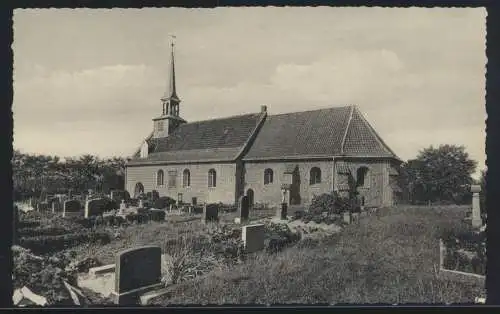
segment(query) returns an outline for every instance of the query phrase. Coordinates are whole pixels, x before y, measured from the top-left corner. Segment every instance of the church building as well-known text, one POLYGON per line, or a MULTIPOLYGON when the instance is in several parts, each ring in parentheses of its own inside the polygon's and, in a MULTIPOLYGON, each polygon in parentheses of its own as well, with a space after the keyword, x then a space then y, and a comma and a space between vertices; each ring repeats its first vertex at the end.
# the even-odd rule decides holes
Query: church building
POLYGON ((161 115, 153 119, 153 130, 126 165, 126 190, 135 197, 139 194, 157 190, 160 196, 168 196, 186 203, 216 203, 235 204, 240 196, 248 194, 251 204, 259 203, 273 206, 285 201, 290 205, 307 206, 315 195, 335 191, 346 193, 349 189, 349 180, 355 180, 358 192, 364 199, 365 206, 392 206, 397 190, 396 179, 401 161, 371 126, 356 106, 344 106, 272 115, 268 114, 266 106, 261 106, 256 112, 240 115, 202 121, 189 122, 181 118, 181 102, 176 90, 174 47, 172 43, 172 48, 169 91, 161 98, 162 108, 161 115))

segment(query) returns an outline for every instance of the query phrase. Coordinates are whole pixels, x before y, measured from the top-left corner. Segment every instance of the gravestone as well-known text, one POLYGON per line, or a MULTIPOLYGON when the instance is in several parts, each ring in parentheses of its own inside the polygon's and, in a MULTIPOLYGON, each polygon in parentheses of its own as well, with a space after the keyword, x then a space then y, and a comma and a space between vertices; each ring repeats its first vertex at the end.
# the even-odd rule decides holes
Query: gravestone
POLYGON ((159 193, 158 191, 154 190, 152 192, 152 201, 154 202, 160 198, 159 193))
POLYGON ((49 206, 47 202, 39 202, 37 205, 37 210, 40 212, 45 212, 49 210, 49 206))
POLYGON ((253 225, 247 225, 242 228, 242 240, 244 244, 245 250, 246 252, 251 253, 259 251, 264 248, 264 235, 265 233, 264 224, 255 224, 253 225))
POLYGON ((472 185, 471 188, 471 192, 473 193, 472 200, 472 226, 475 227, 480 227, 482 226, 482 222, 480 208, 480 197, 479 193, 481 192, 481 186, 479 185, 472 185))
POLYGON ((84 218, 88 218, 92 216, 99 216, 103 214, 105 212, 106 208, 106 199, 100 198, 96 199, 94 199, 88 200, 85 204, 85 213, 84 218))
POLYGON ((280 218, 278 219, 285 220, 287 219, 287 212, 288 204, 286 203, 281 203, 281 206, 277 208, 277 214, 276 216, 280 218))
POLYGON ((197 205, 197 198, 196 197, 192 197, 192 205, 195 206, 197 205))
POLYGON ((63 209, 63 217, 83 216, 84 214, 81 207, 81 203, 77 200, 68 200, 64 202, 63 209))
POLYGON ((122 200, 120 204, 120 206, 119 210, 120 214, 123 214, 126 209, 127 209, 127 204, 126 206, 125 200, 122 200))
POLYGON ((121 305, 130 305, 137 304, 140 294, 153 289, 157 288, 161 286, 161 248, 156 246, 142 246, 142 247, 130 249, 121 252, 116 256, 115 265, 115 287, 112 293, 115 303, 121 305))
POLYGON ((61 213, 63 210, 63 206, 62 202, 58 199, 55 199, 52 203, 52 213, 61 213))
POLYGON ((205 204, 203 208, 203 211, 202 220, 204 223, 209 222, 217 222, 218 220, 218 205, 216 204, 205 204))
POLYGON ((343 219, 345 223, 350 224, 351 222, 352 217, 350 212, 344 212, 343 215, 343 219))
POLYGON ((138 208, 144 208, 144 203, 143 199, 139 199, 138 208))
POLYGON ((249 200, 248 196, 245 196, 245 195, 240 197, 238 204, 238 209, 239 217, 234 221, 237 223, 244 223, 248 221, 249 217, 249 200))

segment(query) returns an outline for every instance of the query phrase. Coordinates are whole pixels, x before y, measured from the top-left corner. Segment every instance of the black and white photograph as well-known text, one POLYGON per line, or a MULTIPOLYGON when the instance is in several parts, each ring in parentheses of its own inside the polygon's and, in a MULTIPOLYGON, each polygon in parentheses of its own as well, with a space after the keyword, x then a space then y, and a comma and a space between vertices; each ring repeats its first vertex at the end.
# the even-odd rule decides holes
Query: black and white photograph
POLYGON ((103 9, 14 9, 12 18, 13 90, 13 192, 12 301, 15 307, 168 306, 182 305, 365 304, 484 304, 486 300, 486 108, 486 8, 320 7, 251 7, 103 9))

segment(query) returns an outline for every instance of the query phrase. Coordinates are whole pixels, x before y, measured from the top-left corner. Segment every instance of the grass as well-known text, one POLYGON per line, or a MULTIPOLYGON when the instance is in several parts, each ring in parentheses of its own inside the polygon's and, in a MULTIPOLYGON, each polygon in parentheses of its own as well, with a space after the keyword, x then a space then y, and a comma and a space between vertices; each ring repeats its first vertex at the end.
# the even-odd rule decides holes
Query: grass
POLYGON ((290 248, 283 252, 273 255, 262 253, 250 257, 242 264, 236 265, 225 271, 214 271, 206 276, 172 286, 168 297, 159 298, 153 303, 165 306, 175 304, 231 304, 322 303, 332 304, 345 303, 449 303, 472 302, 476 296, 484 294, 484 288, 477 283, 466 280, 452 280, 441 278, 435 271, 439 266, 439 248, 438 241, 441 230, 455 226, 461 228, 466 209, 462 207, 397 207, 383 210, 376 216, 362 218, 359 224, 347 226, 340 234, 332 236, 314 247, 304 248, 290 248))

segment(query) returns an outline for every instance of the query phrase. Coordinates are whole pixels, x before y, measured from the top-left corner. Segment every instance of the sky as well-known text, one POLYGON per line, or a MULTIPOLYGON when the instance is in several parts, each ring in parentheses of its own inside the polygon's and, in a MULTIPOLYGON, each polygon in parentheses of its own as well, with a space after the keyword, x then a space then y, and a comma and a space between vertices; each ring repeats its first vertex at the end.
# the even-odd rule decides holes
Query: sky
POLYGON ((103 157, 131 155, 153 128, 152 118, 161 115, 161 98, 168 86, 171 33, 176 36, 175 44, 177 92, 181 99, 180 114, 187 122, 257 112, 261 105, 267 105, 269 114, 292 112, 355 104, 388 145, 403 160, 415 158, 419 151, 431 145, 450 144, 464 145, 471 158, 478 162, 478 172, 485 167, 485 34, 486 10, 482 8, 345 8, 325 7, 265 8, 231 8, 197 9, 172 8, 156 9, 18 9, 14 11, 14 81, 13 86, 14 148, 23 152, 63 156, 91 154, 103 157))

